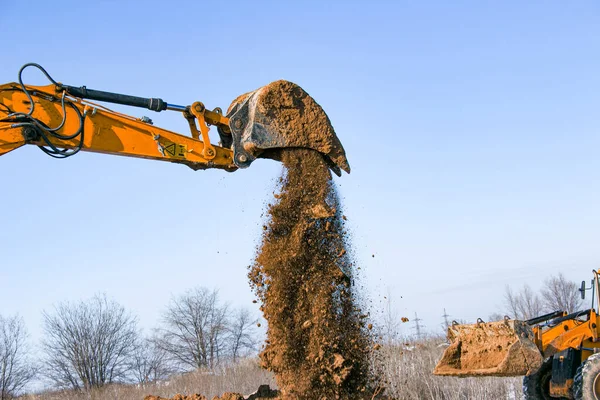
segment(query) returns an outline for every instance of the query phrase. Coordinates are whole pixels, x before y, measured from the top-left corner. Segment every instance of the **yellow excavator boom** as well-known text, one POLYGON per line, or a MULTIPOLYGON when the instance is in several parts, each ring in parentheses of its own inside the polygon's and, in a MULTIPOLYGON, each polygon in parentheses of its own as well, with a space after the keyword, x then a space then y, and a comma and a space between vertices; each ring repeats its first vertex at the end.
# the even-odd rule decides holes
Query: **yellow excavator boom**
MULTIPOLYGON (((18 84, 11 83, 0 86, 0 155, 4 154, 26 144, 41 146, 55 156, 63 157, 75 154, 78 150, 158 160, 186 164, 194 169, 219 168, 233 171, 238 168, 233 161, 233 153, 231 149, 211 145, 209 141, 202 141, 197 137, 182 135, 151 125, 150 120, 138 119, 112 111, 102 106, 87 101, 65 96, 65 109, 63 115, 61 95, 57 95, 54 85, 44 86, 26 86, 34 103, 34 109, 29 119, 23 118, 14 113, 27 113, 32 103, 18 84), (53 134, 46 128, 57 127, 62 123, 62 127, 53 134)), ((222 117, 225 124, 227 119, 222 117)))

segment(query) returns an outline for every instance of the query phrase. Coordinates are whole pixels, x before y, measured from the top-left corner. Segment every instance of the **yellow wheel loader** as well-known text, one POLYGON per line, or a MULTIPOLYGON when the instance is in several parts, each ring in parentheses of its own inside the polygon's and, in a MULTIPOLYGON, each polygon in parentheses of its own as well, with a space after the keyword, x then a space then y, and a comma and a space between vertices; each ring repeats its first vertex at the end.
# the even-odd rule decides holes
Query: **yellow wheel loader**
POLYGON ((171 104, 159 98, 146 98, 65 85, 56 81, 38 64, 30 63, 23 66, 18 73, 18 83, 0 84, 0 156, 27 144, 36 145, 45 153, 56 158, 66 158, 83 151, 142 158, 184 164, 195 170, 215 168, 231 171, 247 167, 258 158, 278 159, 278 150, 285 148, 310 148, 323 154, 332 171, 341 176, 341 170, 351 172, 343 148, 322 108, 299 85, 286 81, 277 81, 239 97, 232 102, 226 115, 218 107, 210 110, 200 101, 186 106, 171 104), (149 117, 136 118, 113 111, 90 100, 143 108, 158 112, 167 110, 181 113, 189 124, 190 134, 184 135, 154 126, 149 117), (50 83, 46 86, 30 86, 23 83, 22 73, 28 68, 36 68, 43 73, 50 83), (219 145, 213 145, 209 137, 210 126, 216 127, 219 135, 219 145), (319 127, 319 137, 310 129, 319 127))
MULTIPOLYGON (((435 375, 466 377, 499 376, 523 376, 523 400, 540 400, 560 398, 583 400, 600 400, 600 345, 597 309, 600 297, 598 272, 594 270, 591 288, 593 292, 592 308, 568 314, 562 311, 557 311, 525 321, 513 320, 506 317, 503 321, 487 322, 479 320, 474 324, 452 324, 447 332, 450 343, 434 370, 435 375)), ((582 299, 585 298, 585 280, 580 289, 582 299)))

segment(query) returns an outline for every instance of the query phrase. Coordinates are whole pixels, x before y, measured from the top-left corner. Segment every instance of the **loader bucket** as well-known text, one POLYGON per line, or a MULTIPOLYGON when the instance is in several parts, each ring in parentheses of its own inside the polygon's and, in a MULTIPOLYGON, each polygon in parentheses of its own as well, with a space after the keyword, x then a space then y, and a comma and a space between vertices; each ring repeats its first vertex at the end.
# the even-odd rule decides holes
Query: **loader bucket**
POLYGON ((344 150, 326 114, 318 103, 299 86, 289 81, 280 80, 241 96, 234 100, 230 106, 227 114, 232 135, 232 146, 234 153, 234 161, 238 167, 245 168, 257 158, 266 158, 279 159, 279 150, 285 148, 308 148, 318 151, 324 155, 331 169, 339 176, 343 170, 349 173, 350 169, 344 150))
POLYGON ((448 330, 448 338, 451 343, 434 369, 434 375, 457 376, 461 377, 476 376, 513 376, 528 375, 537 371, 541 366, 543 358, 534 341, 534 336, 531 328, 525 321, 507 320, 488 323, 481 321, 476 324, 452 325, 448 330))

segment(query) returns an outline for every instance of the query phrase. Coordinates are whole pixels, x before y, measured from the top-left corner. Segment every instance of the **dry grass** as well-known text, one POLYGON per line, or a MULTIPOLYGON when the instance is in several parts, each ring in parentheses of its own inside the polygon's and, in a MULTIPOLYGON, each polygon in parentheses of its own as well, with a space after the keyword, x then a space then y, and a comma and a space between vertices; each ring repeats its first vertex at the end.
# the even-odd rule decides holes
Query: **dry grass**
POLYGON ((268 372, 260 369, 256 360, 245 360, 234 365, 218 369, 214 371, 196 371, 176 376, 166 381, 143 385, 130 385, 114 384, 92 392, 76 391, 49 391, 33 395, 22 396, 19 400, 142 400, 145 396, 150 394, 165 397, 171 397, 177 393, 188 394, 199 393, 211 398, 216 395, 220 395, 228 391, 232 391, 247 394, 256 391, 261 384, 268 384, 272 387, 275 387, 273 376, 268 372))
MULTIPOLYGON (((387 394, 394 398, 405 400, 421 400, 425 399, 448 400, 476 400, 521 399, 521 377, 509 378, 462 378, 440 377, 432 375, 432 369, 444 350, 441 345, 444 341, 440 339, 428 339, 409 345, 383 346, 378 355, 382 379, 389 382, 387 394)), ((272 374, 260 369, 256 360, 246 360, 235 365, 219 369, 215 372, 205 371, 197 371, 177 376, 165 381, 144 386, 136 385, 111 385, 95 392, 49 391, 39 394, 23 396, 20 400, 94 400, 98 399, 117 400, 141 400, 148 394, 170 397, 178 393, 188 394, 199 393, 206 395, 209 399, 216 395, 229 391, 247 394, 254 392, 260 384, 269 384, 272 388, 276 387, 272 374)))
POLYGON ((459 378, 434 376, 432 372, 444 349, 443 340, 439 339, 429 339, 407 345, 385 346, 379 351, 379 356, 383 378, 389 383, 387 394, 394 398, 410 400, 414 399, 459 400, 476 399, 481 400, 518 399, 522 398, 522 377, 506 378, 459 378))

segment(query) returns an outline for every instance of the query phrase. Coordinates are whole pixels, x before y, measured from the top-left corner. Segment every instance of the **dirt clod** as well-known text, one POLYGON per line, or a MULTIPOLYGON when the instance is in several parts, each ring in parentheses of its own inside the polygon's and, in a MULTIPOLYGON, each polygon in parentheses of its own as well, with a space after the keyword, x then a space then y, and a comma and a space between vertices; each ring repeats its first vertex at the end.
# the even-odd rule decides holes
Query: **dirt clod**
MULTIPOLYGON (((219 396, 214 396, 211 400, 260 400, 279 399, 279 391, 272 389, 267 385, 260 385, 257 391, 249 395, 245 396, 238 393, 226 392, 219 396)), ((158 396, 149 395, 144 398, 144 400, 209 400, 205 396, 198 394, 185 395, 177 394, 170 398, 165 398, 158 396)))
POLYGON ((176 395, 169 399, 158 396, 149 395, 144 398, 144 400, 209 400, 204 396, 199 394, 185 395, 180 394, 176 394, 176 395))
POLYGON ((244 400, 244 396, 240 395, 242 394, 235 393, 227 392, 222 395, 218 397, 216 396, 212 399, 215 400, 244 400))

